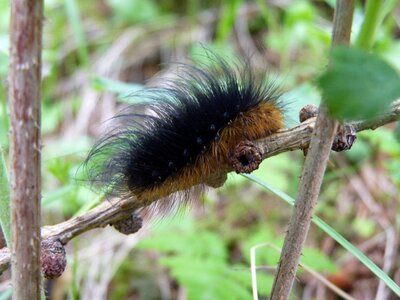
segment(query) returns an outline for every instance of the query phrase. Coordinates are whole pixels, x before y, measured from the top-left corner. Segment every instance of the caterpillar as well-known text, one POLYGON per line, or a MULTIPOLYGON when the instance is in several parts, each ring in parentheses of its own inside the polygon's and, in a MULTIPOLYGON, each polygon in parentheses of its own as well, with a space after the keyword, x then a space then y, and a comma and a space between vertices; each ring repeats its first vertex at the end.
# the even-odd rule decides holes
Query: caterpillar
POLYGON ((118 124, 107 132, 91 149, 85 161, 88 178, 96 189, 106 190, 108 195, 124 198, 135 197, 141 206, 147 206, 156 200, 163 198, 175 192, 188 190, 193 186, 201 185, 222 172, 231 151, 242 141, 254 141, 276 132, 284 126, 283 110, 277 85, 255 76, 248 63, 228 63, 223 57, 213 54, 208 56, 214 64, 208 65, 180 64, 176 72, 176 77, 171 79, 163 79, 163 83, 158 86, 147 89, 133 96, 140 98, 140 103, 131 105, 112 119, 118 124), (140 111, 142 107, 146 108, 145 112, 140 111))

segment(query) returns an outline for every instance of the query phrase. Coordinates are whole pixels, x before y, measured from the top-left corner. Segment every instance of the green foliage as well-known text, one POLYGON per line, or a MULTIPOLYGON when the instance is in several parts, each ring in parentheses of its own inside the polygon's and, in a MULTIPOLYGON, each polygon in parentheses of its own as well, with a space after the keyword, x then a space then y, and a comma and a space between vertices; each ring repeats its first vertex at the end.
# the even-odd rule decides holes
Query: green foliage
POLYGON ((373 117, 378 113, 386 110, 391 102, 400 97, 400 75, 384 61, 375 55, 369 53, 358 49, 352 48, 336 47, 332 52, 330 65, 324 74, 319 77, 318 84, 322 91, 323 97, 332 115, 340 119, 364 119, 373 117))
POLYGON ((7 79, 7 71, 9 63, 9 54, 8 56, 9 44, 8 30, 9 20, 9 6, 7 1, 2 1, 0 4, 0 82, 1 80, 0 89, 0 145, 6 150, 8 146, 8 141, 7 137, 9 125, 8 118, 8 112, 7 107, 5 83, 7 79))
POLYGON ((282 70, 286 75, 287 79, 298 76, 305 78, 309 76, 313 76, 320 66, 325 64, 327 60, 326 54, 329 48, 330 40, 330 31, 322 26, 315 26, 315 22, 319 15, 313 4, 309 1, 296 1, 281 12, 283 16, 281 27, 275 27, 270 31, 266 37, 266 44, 270 50, 273 50, 281 56, 281 64, 282 70), (300 63, 296 68, 292 67, 292 55, 297 52, 297 49, 301 49, 297 58, 300 63))
MULTIPOLYGON (((301 168, 300 161, 296 160, 293 160, 293 155, 288 153, 284 153, 280 155, 272 157, 262 162, 257 170, 252 173, 254 175, 266 182, 268 182, 275 186, 279 189, 286 191, 293 194, 297 191, 298 184, 298 180, 297 180, 300 175, 301 168)), ((233 173, 233 172, 229 174, 228 179, 222 188, 223 189, 228 189, 231 187, 235 187, 247 185, 247 182, 241 175, 233 173)))
POLYGON ((67 15, 71 26, 73 30, 74 36, 77 46, 78 56, 80 61, 85 68, 89 68, 89 54, 87 48, 87 42, 85 37, 84 30, 79 13, 78 7, 77 6, 77 2, 74 0, 64 0, 67 15))
POLYGON ((299 123, 299 111, 305 106, 309 104, 319 105, 321 96, 318 89, 309 83, 303 83, 288 91, 281 96, 282 102, 284 106, 285 114, 285 121, 286 127, 293 127, 299 123))
MULTIPOLYGON (((242 209, 238 210, 231 210, 234 214, 230 220, 229 216, 222 224, 220 220, 213 225, 212 219, 217 217, 213 215, 211 219, 196 222, 188 216, 183 219, 167 220, 156 225, 153 235, 140 243, 137 249, 156 251, 161 254, 160 264, 169 268, 172 277, 185 287, 189 299, 246 299, 251 298, 250 253, 250 248, 256 245, 267 242, 280 248, 284 240, 267 226, 264 222, 255 227, 239 228, 235 232, 231 232, 231 227, 225 228, 227 222, 236 222, 241 219, 240 213, 244 214, 242 209), (238 243, 243 258, 238 261, 230 261, 229 248, 238 243)), ((301 262, 320 272, 333 272, 337 270, 331 259, 316 249, 306 247, 301 262)), ((263 266, 274 267, 278 264, 279 252, 270 247, 264 247, 258 250, 256 264, 261 267, 263 266)), ((273 278, 272 274, 257 271, 258 291, 260 295, 268 295, 271 289, 273 278)), ((233 209, 238 204, 231 204, 233 209)))
POLYGON ((235 22, 237 11, 239 7, 242 2, 242 0, 224 0, 226 1, 222 1, 222 6, 221 8, 222 12, 221 17, 219 21, 217 29, 216 38, 217 42, 222 42, 227 39, 227 38, 231 31, 235 22))
POLYGON ((365 139, 363 139, 358 136, 356 143, 354 143, 351 149, 351 150, 346 152, 346 156, 349 160, 350 162, 357 163, 361 163, 366 161, 371 158, 372 154, 372 150, 368 143, 367 143, 365 139))
POLYGON ((43 193, 42 204, 45 209, 54 209, 60 211, 66 216, 71 216, 83 205, 95 196, 87 189, 87 184, 81 167, 82 161, 82 155, 87 151, 89 141, 85 138, 75 139, 75 144, 68 141, 60 141, 54 144, 49 143, 43 152, 44 161, 43 162, 43 193))
POLYGON ((133 252, 120 266, 114 276, 113 287, 108 295, 107 299, 113 300, 128 299, 131 294, 133 289, 135 290, 135 299, 140 300, 156 300, 162 298, 162 295, 160 289, 160 283, 157 278, 163 271, 159 266, 146 260, 146 254, 142 255, 133 252))
POLYGON ((366 11, 364 21, 356 41, 355 43, 357 47, 368 49, 371 47, 375 40, 376 33, 378 26, 379 21, 380 21, 378 17, 382 8, 383 1, 379 0, 368 0, 366 6, 366 11))
POLYGON ((1 228, 5 238, 7 245, 10 246, 11 244, 11 239, 10 216, 10 189, 6 165, 3 152, 1 145, 0 146, 0 220, 1 228))
MULTIPOLYGON (((7 70, 9 62, 9 53, 8 55, 9 45, 8 31, 10 16, 10 9, 8 1, 0 2, 0 83, 0 160, 0 219, 1 229, 4 235, 7 245, 10 246, 11 239, 10 224, 10 188, 9 184, 6 160, 6 150, 8 147, 9 142, 7 137, 9 128, 8 111, 6 97, 7 97, 5 88, 7 80, 7 70)), ((0 295, 1 299, 7 299, 11 292, 11 289, 4 292, 0 295)))
POLYGON ((219 56, 224 57, 228 61, 235 61, 237 58, 237 54, 231 45, 225 43, 213 42, 215 43, 201 44, 195 44, 191 46, 189 50, 188 55, 192 61, 200 65, 209 65, 215 63, 212 58, 212 56, 210 60, 210 52, 214 53, 219 56))
POLYGON ((172 267, 171 272, 172 276, 187 289, 187 295, 189 299, 247 299, 251 298, 250 286, 251 287, 250 275, 248 271, 234 270, 224 262, 212 260, 211 258, 198 260, 194 258, 184 257, 171 257, 160 260, 160 263, 168 267, 172 267))
POLYGON ((359 134, 359 137, 372 145, 376 150, 386 154, 389 156, 381 163, 390 175, 393 181, 399 185, 400 185, 400 144, 398 140, 391 130, 384 128, 380 128, 372 132, 363 132, 359 134))
POLYGON ((184 256, 201 259, 208 258, 215 258, 216 260, 225 261, 227 258, 227 253, 223 241, 214 233, 206 231, 199 231, 195 230, 195 224, 193 224, 193 220, 188 219, 181 222, 176 229, 169 227, 170 231, 159 230, 157 235, 149 239, 142 241, 139 248, 144 249, 155 249, 165 253, 179 253, 184 256))
POLYGON ((397 4, 398 6, 398 0, 389 0, 385 1, 375 0, 367 0, 366 3, 364 18, 359 32, 356 38, 355 42, 355 46, 359 48, 368 49, 372 48, 377 45, 381 44, 384 39, 386 43, 390 43, 394 40, 389 38, 390 34, 385 34, 381 35, 377 38, 378 33, 381 31, 389 31, 393 29, 391 25, 390 26, 392 19, 387 17, 394 12, 397 4))
POLYGON ((287 153, 287 154, 272 157, 265 161, 260 165, 259 169, 253 172, 253 175, 258 177, 261 180, 267 182, 281 190, 291 192, 294 194, 297 190, 298 186, 298 179, 301 173, 301 168, 300 164, 293 163, 293 156, 287 153))
POLYGON ((59 102, 49 105, 43 105, 42 107, 41 124, 41 128, 42 134, 45 134, 53 132, 56 130, 63 120, 63 104, 59 102))
POLYGON ((6 149, 8 146, 8 140, 9 122, 7 115, 8 115, 8 109, 6 105, 5 96, 6 98, 5 91, 2 90, 1 84, 0 87, 0 96, 5 97, 4 98, 4 101, 0 101, 0 144, 6 149), (4 96, 2 96, 2 95, 4 91, 4 96))
POLYGON ((400 123, 397 123, 394 134, 395 139, 400 143, 400 123))
POLYGON ((359 218, 355 219, 352 225, 352 226, 360 235, 361 236, 365 238, 371 237, 371 236, 376 230, 376 225, 374 221, 370 219, 362 218, 359 218))
POLYGON ((379 150, 391 155, 391 156, 395 156, 400 157, 400 145, 398 141, 394 135, 393 132, 385 128, 380 128, 376 130, 371 132, 366 132, 360 133, 360 137, 368 141, 375 146, 378 146, 379 150))
POLYGON ((100 76, 95 76, 92 80, 92 84, 93 88, 100 92, 105 91, 116 93, 119 99, 124 102, 132 103, 132 99, 130 95, 144 88, 144 86, 140 84, 131 83, 127 83, 115 80, 108 79, 100 76))
POLYGON ((151 0, 144 1, 140 0, 132 0, 128 1, 120 0, 107 0, 108 5, 112 8, 113 12, 118 20, 120 22, 129 23, 127 24, 134 23, 150 21, 159 15, 159 11, 155 1, 151 0))
MULTIPOLYGON (((251 298, 251 277, 249 268, 242 264, 233 264, 229 262, 228 251, 226 237, 218 235, 210 231, 189 218, 184 219, 174 226, 156 230, 155 234, 150 238, 143 241, 139 244, 138 248, 144 250, 146 249, 160 252, 163 256, 160 260, 160 264, 169 268, 174 279, 185 287, 189 299, 247 299, 251 298)), ((259 280, 261 289, 258 291, 265 296, 269 292, 272 285, 272 275, 260 274, 259 280)))
MULTIPOLYGON (((267 228, 262 228, 258 227, 257 229, 253 231, 249 237, 244 241, 243 250, 243 254, 247 264, 250 264, 251 260, 250 253, 250 249, 255 246, 267 242, 277 247, 277 248, 281 248, 283 244, 283 240, 281 236, 276 236, 276 234, 267 228)), ((280 253, 271 247, 264 247, 257 250, 256 261, 256 265, 259 266, 265 265, 268 266, 274 266, 278 265, 280 253)))
POLYGON ((309 267, 318 272, 325 273, 334 273, 338 271, 338 268, 332 260, 332 259, 318 249, 309 247, 304 247, 303 252, 303 254, 301 258, 301 264, 303 264, 309 267))

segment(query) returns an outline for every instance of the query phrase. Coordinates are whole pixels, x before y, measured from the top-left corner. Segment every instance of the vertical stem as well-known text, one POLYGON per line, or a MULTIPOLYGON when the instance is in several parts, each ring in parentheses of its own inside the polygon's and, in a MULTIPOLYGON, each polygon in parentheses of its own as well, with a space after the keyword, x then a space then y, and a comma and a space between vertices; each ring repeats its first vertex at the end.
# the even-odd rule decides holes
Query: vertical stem
POLYGON ((40 299, 41 274, 40 261, 40 221, 41 217, 40 208, 41 180, 40 175, 40 113, 41 81, 41 56, 43 5, 43 0, 12 0, 11 4, 10 47, 9 96, 11 126, 10 149, 11 215, 12 247, 12 273, 13 299, 19 300, 32 299, 40 299))
POLYGON ((355 45, 360 48, 370 49, 375 39, 376 32, 378 25, 381 20, 380 19, 381 12, 383 5, 382 5, 384 1, 380 0, 368 0, 366 4, 365 15, 361 28, 356 40, 355 45))
MULTIPOLYGON (((324 105, 321 105, 319 111, 309 149, 305 162, 301 178, 299 191, 285 240, 280 259, 271 294, 271 300, 279 300, 288 299, 295 278, 298 265, 304 244, 310 225, 314 207, 315 207, 326 167, 337 126, 337 121, 331 119, 324 105)), ((334 25, 332 37, 332 46, 340 44, 349 44, 354 6, 354 0, 337 0, 334 19, 334 25)))

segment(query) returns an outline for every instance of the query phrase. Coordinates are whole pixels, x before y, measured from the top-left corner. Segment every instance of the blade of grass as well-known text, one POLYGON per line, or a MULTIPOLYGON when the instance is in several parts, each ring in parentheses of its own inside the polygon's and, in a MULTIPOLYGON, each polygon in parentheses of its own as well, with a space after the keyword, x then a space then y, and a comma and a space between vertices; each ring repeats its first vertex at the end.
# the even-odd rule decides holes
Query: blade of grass
POLYGON ((79 12, 76 1, 74 0, 65 0, 64 3, 68 19, 72 27, 72 32, 74 33, 74 37, 76 41, 78 49, 78 53, 79 59, 86 69, 89 70, 90 65, 89 64, 89 56, 87 48, 87 44, 85 38, 84 30, 80 19, 79 12))
MULTIPOLYGON (((374 263, 364 254, 356 247, 348 241, 341 235, 320 218, 314 215, 311 221, 315 224, 355 257, 369 269, 373 273, 381 280, 398 296, 400 296, 400 287, 382 270, 374 263)), ((241 174, 241 175, 258 184, 266 189, 270 191, 288 203, 293 206, 295 204, 295 200, 291 197, 285 193, 272 187, 266 183, 262 181, 256 177, 248 174, 241 174)))
POLYGON ((3 153, 2 147, 0 145, 0 222, 1 226, 7 246, 10 248, 11 244, 10 217, 10 190, 9 183, 6 166, 3 153))
POLYGON ((217 28, 216 36, 216 40, 219 42, 224 42, 228 37, 234 25, 237 12, 242 2, 242 0, 234 0, 232 1, 222 1, 221 11, 222 11, 219 22, 217 28))

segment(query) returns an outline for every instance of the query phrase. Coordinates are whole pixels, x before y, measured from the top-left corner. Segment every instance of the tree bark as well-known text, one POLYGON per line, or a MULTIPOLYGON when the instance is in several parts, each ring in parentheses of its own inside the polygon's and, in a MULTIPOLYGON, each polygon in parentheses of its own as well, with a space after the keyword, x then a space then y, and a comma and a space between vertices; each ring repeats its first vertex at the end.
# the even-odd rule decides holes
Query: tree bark
MULTIPOLYGON (((337 121, 330 118, 326 109, 323 104, 320 107, 309 149, 305 162, 301 178, 299 190, 282 251, 271 294, 271 300, 278 300, 288 299, 292 288, 301 254, 310 225, 313 211, 317 201, 335 133, 338 125, 337 121)), ((340 44, 349 44, 350 39, 354 5, 354 0, 338 0, 336 3, 332 39, 332 46, 340 44)))
POLYGON ((42 0, 12 0, 11 4, 10 49, 9 95, 11 127, 10 146, 11 218, 12 246, 11 254, 13 299, 20 300, 27 299, 40 299, 41 274, 40 257, 40 222, 41 218, 40 205, 41 186, 40 129, 41 66, 41 56, 43 5, 42 0))

